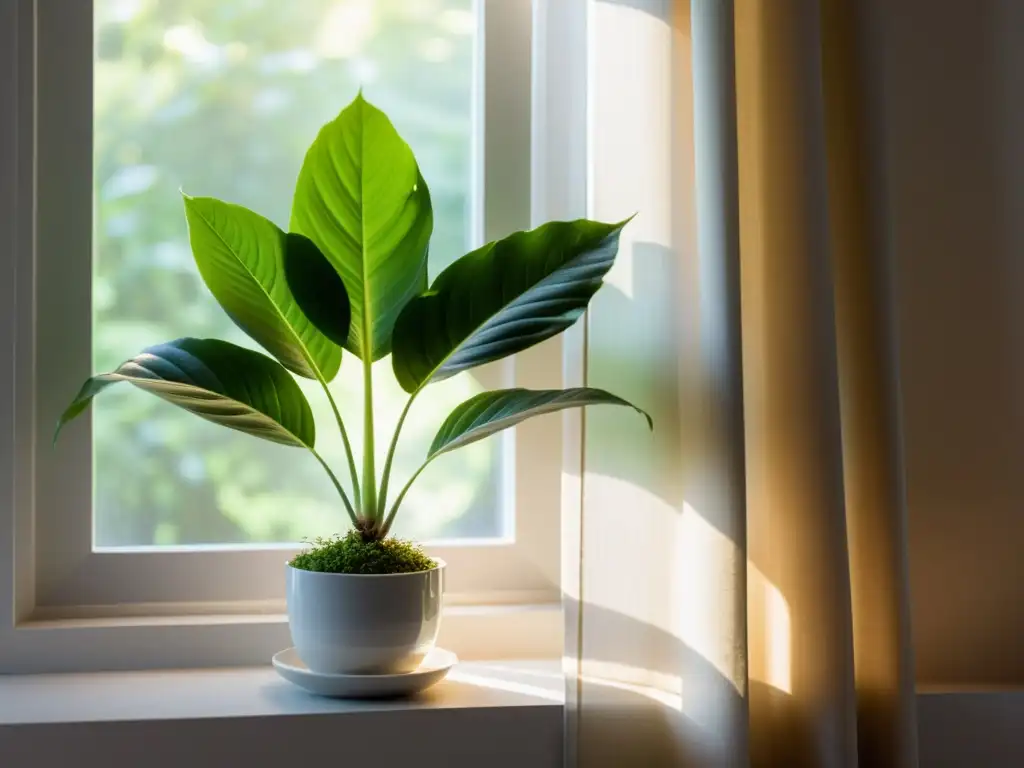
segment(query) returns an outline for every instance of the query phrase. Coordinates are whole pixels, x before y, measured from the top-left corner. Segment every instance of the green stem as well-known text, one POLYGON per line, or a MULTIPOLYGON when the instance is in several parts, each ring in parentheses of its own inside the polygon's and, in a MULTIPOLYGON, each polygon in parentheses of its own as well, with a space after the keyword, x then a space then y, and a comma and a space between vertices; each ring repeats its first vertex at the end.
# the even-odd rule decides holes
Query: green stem
MULTIPOLYGON (((375 521, 378 516, 374 452, 374 435, 373 400, 372 383, 372 362, 368 359, 364 359, 363 363, 364 371, 364 445, 362 491, 362 507, 363 517, 368 521, 375 521)), ((365 354, 369 357, 369 350, 365 350, 365 354)))
POLYGON ((317 377, 324 391, 331 406, 343 441, 353 487, 353 494, 356 508, 361 506, 360 500, 361 496, 360 487, 354 456, 349 438, 342 417, 325 379, 317 373, 317 377))
POLYGON ((384 522, 382 535, 386 536, 388 533, 395 517, 406 494, 414 482, 433 459, 429 457, 409 479, 398 495, 384 522))
POLYGON ((407 415, 414 400, 421 390, 417 388, 409 397, 400 415, 387 453, 383 471, 379 497, 379 508, 382 509, 386 508, 386 503, 392 464, 398 441, 401 430, 407 415))
POLYGON ((354 526, 357 525, 357 516, 353 506, 344 489, 326 461, 314 449, 310 448, 311 452, 325 469, 342 499, 348 514, 354 526))

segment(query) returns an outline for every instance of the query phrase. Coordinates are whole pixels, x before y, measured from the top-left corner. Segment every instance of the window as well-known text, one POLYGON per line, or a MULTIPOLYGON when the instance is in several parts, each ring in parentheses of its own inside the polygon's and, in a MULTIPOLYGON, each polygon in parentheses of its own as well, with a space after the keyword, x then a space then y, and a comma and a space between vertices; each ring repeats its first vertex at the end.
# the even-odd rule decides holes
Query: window
MULTIPOLYGON (((0 411, 0 427, 14 439, 2 462, 14 504, 1 512, 15 533, 0 555, 14 562, 14 588, 0 577, 14 623, 0 626, 1 670, 259 663, 288 642, 283 612, 283 566, 301 538, 343 531, 347 522, 328 481, 308 456, 211 426, 129 387, 96 399, 92 419, 70 427, 53 449, 50 428, 82 380, 92 372, 110 369, 143 346, 182 335, 217 336, 251 346, 206 291, 192 263, 178 189, 242 203, 284 225, 302 154, 316 132, 362 86, 367 97, 387 111, 416 154, 431 187, 435 213, 430 275, 481 242, 530 226, 531 2, 525 0, 91 0, 18 0, 3 7, 0 102, 16 107, 0 117, 0 201, 16 213, 0 247, 12 249, 10 295, 0 329, 10 334, 15 358, 0 360, 14 408, 0 411), (87 640, 110 644, 84 654, 78 652, 87 640)), ((475 653, 456 636, 486 614, 479 606, 551 603, 558 600, 560 421, 549 417, 435 462, 410 493, 396 532, 422 540, 449 564, 447 627, 456 652, 475 653)), ((516 358, 446 382, 416 402, 396 459, 396 480, 412 470, 447 410, 483 387, 560 385, 560 348, 551 342, 516 358)), ((403 403, 385 358, 375 391, 384 411, 378 428, 386 431, 403 403)), ((332 388, 341 406, 361 396, 357 366, 345 366, 332 388)), ((340 447, 324 441, 321 451, 340 466, 340 447)), ((321 393, 310 390, 313 409, 325 407, 321 393)), ((359 418, 347 419, 357 444, 359 418)))
MULTIPOLYGON (((93 93, 93 369, 106 372, 146 343, 186 335, 223 338, 259 349, 210 299, 192 259, 177 189, 238 202, 284 225, 288 219, 294 177, 313 136, 361 86, 393 119, 412 146, 430 183, 436 215, 430 268, 433 274, 476 245, 480 207, 472 189, 473 69, 476 20, 472 1, 315 0, 209 3, 96 0, 93 93)), ((93 418, 94 484, 94 543, 97 548, 299 541, 303 536, 329 535, 345 524, 331 482, 309 456, 231 434, 130 387, 116 396, 96 400, 93 418)), ((502 443, 485 442, 422 478, 409 496, 399 523, 399 533, 422 539, 503 537, 511 533, 502 485, 502 443)), ((431 439, 438 415, 480 390, 479 384, 467 375, 432 389, 408 423, 397 470, 409 475, 431 439)), ((378 432, 389 434, 405 400, 384 359, 377 365, 376 403, 383 417, 378 432)), ((362 402, 362 378, 358 365, 345 365, 333 386, 340 404, 362 402)), ((320 436, 320 451, 337 466, 345 466, 340 437, 325 429, 320 436)), ((330 424, 334 416, 314 381, 305 387, 319 424, 330 424)), ((360 422, 353 410, 349 421, 353 440, 361 445, 360 422)))

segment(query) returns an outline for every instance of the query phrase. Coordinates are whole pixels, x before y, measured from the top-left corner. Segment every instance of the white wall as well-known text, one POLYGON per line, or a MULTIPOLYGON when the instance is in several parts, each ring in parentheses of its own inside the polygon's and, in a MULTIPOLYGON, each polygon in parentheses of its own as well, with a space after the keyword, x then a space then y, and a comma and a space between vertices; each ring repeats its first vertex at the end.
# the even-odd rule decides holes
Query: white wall
POLYGON ((941 684, 1024 683, 1024 511, 1024 2, 1013 0, 877 0, 886 114, 888 185, 892 251, 896 259, 910 528, 913 619, 919 682, 941 684))

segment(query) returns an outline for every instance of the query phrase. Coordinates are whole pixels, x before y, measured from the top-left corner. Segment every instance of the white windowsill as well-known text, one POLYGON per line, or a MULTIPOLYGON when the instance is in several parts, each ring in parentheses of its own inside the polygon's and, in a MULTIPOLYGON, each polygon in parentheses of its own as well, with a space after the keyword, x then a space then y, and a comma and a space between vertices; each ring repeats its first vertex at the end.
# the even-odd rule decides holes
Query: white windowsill
POLYGON ((43 768, 51 765, 166 766, 294 765, 311 758, 337 757, 339 764, 372 764, 378 768, 403 765, 414 759, 417 766, 558 766, 562 758, 563 679, 558 661, 461 662, 443 682, 413 700, 352 702, 315 697, 284 681, 269 667, 226 669, 15 676, 0 677, 0 751, 5 766, 43 768))

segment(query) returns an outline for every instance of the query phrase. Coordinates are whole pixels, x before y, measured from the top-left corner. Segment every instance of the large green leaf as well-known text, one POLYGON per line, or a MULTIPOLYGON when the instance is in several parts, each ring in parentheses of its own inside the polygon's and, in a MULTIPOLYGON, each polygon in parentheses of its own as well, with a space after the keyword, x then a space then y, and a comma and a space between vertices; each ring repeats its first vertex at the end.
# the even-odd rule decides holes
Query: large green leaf
POLYGON ((483 392, 462 403, 453 410, 439 429, 428 451, 428 462, 440 455, 485 438, 534 416, 570 408, 592 405, 607 404, 631 407, 646 418, 649 427, 653 428, 653 422, 646 412, 625 400, 604 390, 593 388, 573 388, 562 390, 530 390, 518 388, 483 392))
POLYGON ((313 448, 315 443, 315 425, 309 404, 296 382, 280 364, 262 354, 216 339, 183 338, 148 348, 113 371, 90 378, 60 418, 54 440, 63 426, 84 411, 96 395, 116 382, 127 381, 209 421, 274 442, 292 446, 313 448))
POLYGON ((363 360, 377 360, 390 352, 393 326, 404 305, 426 288, 426 255, 433 222, 429 193, 412 152, 383 113, 359 96, 335 118, 323 127, 307 152, 295 188, 290 229, 308 236, 329 260, 343 280, 351 303, 352 317, 346 348, 363 360))
POLYGON ((563 390, 530 390, 517 388, 483 392, 458 405, 449 415, 436 434, 424 462, 408 481, 396 498, 385 519, 383 532, 389 531, 408 490, 423 471, 438 456, 483 439, 534 416, 576 407, 605 404, 631 407, 645 417, 649 427, 653 429, 653 422, 646 412, 625 400, 604 390, 593 388, 575 388, 563 390))
POLYGON ((191 246, 200 273, 211 292, 234 322, 290 370, 306 378, 317 378, 317 372, 327 381, 333 379, 340 366, 341 348, 321 332, 302 312, 285 278, 284 263, 286 255, 296 258, 309 258, 316 247, 302 235, 286 234, 269 220, 243 207, 211 198, 183 196, 191 246))
POLYGON ((346 345, 351 321, 351 307, 344 284, 337 272, 312 241, 302 235, 291 233, 288 236, 293 245, 286 250, 284 263, 287 282, 290 289, 303 313, 328 339, 341 346, 346 345))
POLYGON ((469 253, 445 269, 434 281, 429 292, 408 303, 396 323, 393 341, 393 368, 398 381, 407 392, 413 392, 426 383, 443 380, 462 371, 511 355, 564 331, 579 318, 614 262, 623 221, 614 225, 580 219, 572 222, 551 222, 531 231, 519 232, 469 253))

